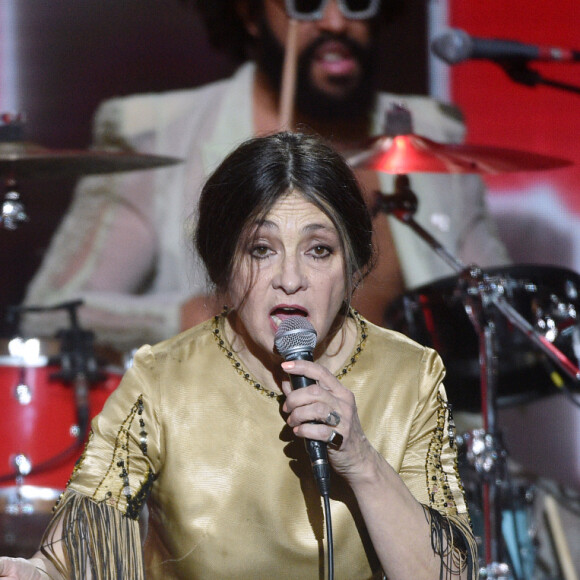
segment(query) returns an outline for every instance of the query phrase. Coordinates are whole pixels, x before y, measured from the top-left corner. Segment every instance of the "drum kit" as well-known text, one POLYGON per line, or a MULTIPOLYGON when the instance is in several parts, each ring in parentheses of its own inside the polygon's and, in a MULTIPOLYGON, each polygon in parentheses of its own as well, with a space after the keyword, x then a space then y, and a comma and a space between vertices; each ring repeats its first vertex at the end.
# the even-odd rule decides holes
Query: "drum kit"
MULTIPOLYGON (((476 265, 464 265, 413 219, 418 203, 408 175, 418 172, 487 174, 552 169, 571 164, 565 160, 511 149, 438 143, 412 133, 411 124, 403 107, 394 106, 389 127, 399 127, 369 142, 362 150, 346 157, 351 166, 396 175, 392 194, 378 193, 373 211, 390 214, 408 226, 430 246, 435 254, 453 268, 456 275, 406 293, 387 313, 386 324, 435 349, 441 354, 448 370, 446 385, 454 409, 481 412, 484 429, 458 435, 469 481, 475 481, 475 502, 481 515, 482 577, 499 580, 527 578, 525 560, 531 549, 528 541, 521 541, 521 531, 511 535, 504 530, 511 514, 515 523, 521 505, 528 505, 527 489, 505 492, 506 457, 496 419, 497 408, 542 397, 559 387, 573 391, 580 383, 576 354, 580 353, 577 311, 579 306, 580 276, 568 270, 547 266, 511 266, 483 271, 476 265)), ((87 435, 88 422, 102 407, 106 398, 118 385, 123 368, 103 368, 95 356, 92 333, 82 330, 76 318, 77 302, 54 306, 69 311, 70 328, 62 331, 56 339, 24 339, 17 336, 0 343, 0 401, 8 411, 2 424, 3 447, 0 456, 0 548, 4 554, 27 555, 34 550, 58 494, 62 491, 87 435)), ((126 152, 94 151, 56 151, 20 141, 18 118, 0 128, 0 174, 7 184, 0 224, 5 229, 17 229, 27 218, 17 187, 17 178, 122 172, 177 164, 178 159, 126 152)), ((16 318, 27 309, 20 307, 9 310, 16 318)))
MULTIPOLYGON (((481 544, 480 577, 494 580, 516 580, 532 578, 534 563, 533 530, 527 526, 533 494, 529 486, 514 487, 508 472, 507 453, 497 421, 498 408, 526 402, 562 390, 571 397, 580 391, 580 327, 578 319, 580 276, 569 270, 547 266, 518 265, 484 271, 477 265, 463 263, 443 246, 414 219, 419 200, 412 190, 409 175, 415 172, 493 174, 510 172, 554 169, 571 164, 566 160, 517 150, 468 145, 442 144, 412 133, 411 115, 404 107, 395 104, 387 115, 387 133, 374 139, 364 150, 349 157, 350 166, 394 174, 394 191, 390 194, 376 192, 373 213, 388 213, 407 226, 455 271, 456 275, 408 292, 388 310, 384 324, 438 351, 447 367, 446 386, 450 403, 455 410, 481 413, 483 428, 459 434, 460 466, 472 515, 475 529, 481 544)), ((557 546, 556 559, 570 556, 566 546, 557 546)))

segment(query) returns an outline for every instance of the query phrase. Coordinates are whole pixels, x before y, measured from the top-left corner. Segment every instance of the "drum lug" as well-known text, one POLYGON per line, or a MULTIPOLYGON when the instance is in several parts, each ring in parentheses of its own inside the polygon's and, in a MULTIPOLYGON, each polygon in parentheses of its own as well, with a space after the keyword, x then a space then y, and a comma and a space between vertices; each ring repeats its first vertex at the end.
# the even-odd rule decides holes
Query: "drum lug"
POLYGON ((28 385, 22 382, 17 385, 15 392, 15 397, 19 404, 24 406, 29 405, 32 401, 32 390, 28 385))
POLYGON ((477 472, 485 478, 495 479, 497 475, 503 471, 505 459, 507 455, 498 436, 493 436, 482 429, 478 429, 471 432, 466 433, 458 438, 458 445, 465 444, 467 461, 473 466, 477 472))
POLYGON ((32 468, 32 462, 26 455, 22 454, 17 454, 13 460, 13 464, 16 470, 20 476, 26 476, 31 472, 32 468))
POLYGON ((512 580, 513 577, 510 570, 509 565, 504 563, 492 562, 486 567, 479 570, 481 580, 512 580))
POLYGON ((5 513, 12 516, 29 515, 34 513, 34 507, 32 503, 24 501, 20 499, 6 504, 5 509, 5 513))

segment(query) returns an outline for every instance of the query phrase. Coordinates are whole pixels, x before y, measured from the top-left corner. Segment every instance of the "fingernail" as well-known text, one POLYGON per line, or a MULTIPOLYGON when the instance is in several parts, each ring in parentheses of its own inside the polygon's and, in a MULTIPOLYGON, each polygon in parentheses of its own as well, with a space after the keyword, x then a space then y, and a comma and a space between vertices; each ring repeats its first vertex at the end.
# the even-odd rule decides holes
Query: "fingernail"
POLYGON ((282 363, 282 367, 284 370, 291 369, 295 367, 295 362, 291 361, 287 361, 282 363))

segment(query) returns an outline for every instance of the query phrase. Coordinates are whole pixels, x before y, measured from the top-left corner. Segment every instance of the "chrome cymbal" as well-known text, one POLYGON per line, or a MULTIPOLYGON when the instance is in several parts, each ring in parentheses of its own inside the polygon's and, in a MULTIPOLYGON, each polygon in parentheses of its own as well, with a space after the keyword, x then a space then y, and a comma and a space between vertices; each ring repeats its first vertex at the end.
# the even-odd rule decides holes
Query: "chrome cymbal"
POLYGON ((393 136, 380 136, 371 140, 365 149, 347 156, 347 160, 352 167, 372 170, 392 174, 404 174, 416 172, 495 174, 520 171, 533 171, 553 169, 572 165, 570 160, 519 150, 487 146, 439 143, 415 134, 404 134, 393 136))
POLYGON ((182 163, 181 159, 170 157, 145 154, 134 152, 88 149, 90 150, 53 150, 33 143, 16 141, 12 142, 0 142, 0 176, 17 179, 30 178, 63 177, 97 174, 104 174, 157 168, 182 163))

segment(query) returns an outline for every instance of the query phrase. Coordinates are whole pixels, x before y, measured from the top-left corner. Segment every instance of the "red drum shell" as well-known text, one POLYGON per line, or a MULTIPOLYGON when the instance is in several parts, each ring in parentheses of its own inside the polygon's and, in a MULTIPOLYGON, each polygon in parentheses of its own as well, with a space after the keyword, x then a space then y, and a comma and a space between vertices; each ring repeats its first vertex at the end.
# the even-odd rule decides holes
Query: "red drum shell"
MULTIPOLYGON (((13 355, 12 341, 0 340, 0 406, 3 416, 0 426, 0 554, 15 557, 28 557, 37 549, 43 533, 51 517, 54 504, 64 489, 76 462, 84 448, 85 441, 78 441, 78 425, 73 384, 58 378, 61 367, 51 363, 60 353, 60 341, 53 339, 31 339, 38 351, 35 356, 13 355), (6 477, 16 472, 15 460, 20 455, 31 461, 32 475, 17 478, 6 477), (35 467, 51 460, 68 450, 65 455, 35 474, 35 467)), ((107 398, 119 385, 123 372, 120 367, 103 368, 103 380, 89 385, 89 418, 91 419, 100 412, 107 398)))
MULTIPOLYGON (((32 468, 50 460, 74 445, 78 432, 74 387, 72 383, 66 383, 56 376, 60 369, 57 365, 22 364, 22 358, 0 356, 0 407, 3 411, 3 419, 0 423, 0 478, 16 471, 15 458, 23 454, 31 463, 32 468)), ((84 443, 53 467, 29 476, 24 476, 18 482, 14 479, 0 483, 0 498, 3 494, 2 488, 21 485, 63 490, 83 449, 84 443)), ((123 371, 115 368, 104 370, 104 380, 89 386, 89 402, 90 420, 99 413, 108 397, 120 383, 123 371)))

